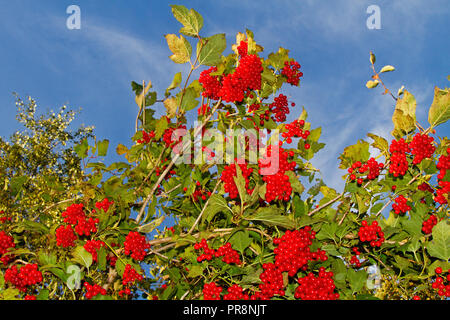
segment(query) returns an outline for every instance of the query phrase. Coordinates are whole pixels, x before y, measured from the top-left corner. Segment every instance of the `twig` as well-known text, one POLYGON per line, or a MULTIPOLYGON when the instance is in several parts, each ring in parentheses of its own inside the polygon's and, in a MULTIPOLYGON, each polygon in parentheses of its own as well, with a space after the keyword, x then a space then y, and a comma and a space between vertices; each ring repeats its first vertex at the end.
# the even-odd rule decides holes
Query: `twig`
MULTIPOLYGON (((172 160, 153 187, 150 193, 145 200, 135 221, 139 224, 141 221, 145 212, 145 208, 146 208, 149 201, 153 198, 153 194, 155 193, 157 188, 162 181, 178 159, 182 153, 184 153, 191 144, 186 144, 181 152, 176 154, 172 159, 172 160)), ((214 107, 210 115, 202 122, 201 126, 194 130, 194 137, 198 135, 217 109, 221 104, 222 100, 220 99, 214 107)))
POLYGON ((343 193, 341 193, 335 198, 322 205, 321 206, 316 208, 310 212, 309 211, 308 216, 310 216, 326 207, 334 203, 340 199, 343 195, 343 193))
POLYGON ((78 196, 70 199, 69 199, 61 201, 57 203, 51 205, 43 210, 43 212, 46 212, 51 209, 61 204, 62 204, 74 201, 79 199, 82 198, 78 196))
MULTIPOLYGON (((202 210, 194 223, 191 228, 188 232, 188 235, 190 235, 193 231, 197 225, 200 221, 211 199, 211 197, 209 197, 202 210)), ((211 194, 215 194, 216 191, 221 182, 219 179, 211 194)))

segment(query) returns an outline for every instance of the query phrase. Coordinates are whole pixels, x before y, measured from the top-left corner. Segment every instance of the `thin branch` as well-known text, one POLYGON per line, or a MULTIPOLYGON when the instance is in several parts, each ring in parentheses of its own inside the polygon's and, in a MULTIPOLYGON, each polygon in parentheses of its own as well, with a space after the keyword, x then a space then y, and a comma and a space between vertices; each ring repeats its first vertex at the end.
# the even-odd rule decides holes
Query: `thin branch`
POLYGON ((310 216, 319 211, 325 208, 339 200, 343 195, 343 193, 342 193, 338 195, 338 196, 324 204, 316 208, 310 212, 309 211, 308 216, 310 216))
MULTIPOLYGON (((190 144, 186 144, 181 152, 176 154, 172 159, 172 160, 165 170, 161 175, 158 180, 154 185, 150 193, 145 200, 135 221, 139 224, 144 216, 145 210, 149 201, 153 198, 153 195, 160 184, 167 174, 171 169, 182 153, 183 154, 190 146, 190 144)), ((214 107, 211 113, 202 123, 199 127, 194 130, 194 137, 198 135, 212 116, 217 109, 221 104, 222 100, 220 99, 214 107)))
POLYGON ((81 198, 81 197, 78 196, 70 199, 69 199, 61 201, 57 203, 51 205, 43 210, 44 213, 53 208, 61 204, 72 202, 81 198))
MULTIPOLYGON (((200 221, 212 197, 209 197, 202 210, 194 223, 188 233, 189 236, 193 231, 197 225, 200 221)), ((221 180, 219 179, 211 194, 215 194, 216 191, 221 182, 221 180)))

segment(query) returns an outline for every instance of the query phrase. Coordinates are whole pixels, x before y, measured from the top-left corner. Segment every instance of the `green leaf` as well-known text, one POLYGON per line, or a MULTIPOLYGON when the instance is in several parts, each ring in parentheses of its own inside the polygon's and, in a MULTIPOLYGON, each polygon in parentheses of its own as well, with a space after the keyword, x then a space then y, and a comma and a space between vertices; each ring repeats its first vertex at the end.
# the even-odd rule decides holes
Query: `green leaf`
POLYGON ((368 82, 367 80, 366 86, 367 88, 372 89, 378 86, 379 82, 378 80, 369 80, 368 82))
POLYGON ((127 154, 129 150, 128 149, 127 147, 122 144, 118 144, 117 148, 116 149, 116 153, 119 155, 127 154))
POLYGON ((390 72, 395 70, 395 67, 394 67, 390 65, 387 65, 385 66, 381 69, 379 73, 390 72))
POLYGON ((20 292, 18 289, 14 288, 9 288, 5 290, 1 292, 0 291, 0 296, 1 300, 19 300, 19 298, 18 296, 20 292))
POLYGON ((187 276, 190 278, 194 278, 199 276, 203 274, 203 271, 204 269, 202 265, 195 265, 189 268, 189 272, 187 276))
POLYGON ((252 240, 249 236, 248 231, 240 230, 242 231, 238 231, 235 233, 233 235, 229 240, 229 241, 234 249, 240 251, 238 252, 244 253, 244 250, 251 244, 252 240))
POLYGON ((316 142, 318 141, 320 137, 322 132, 322 130, 321 126, 310 131, 310 135, 308 137, 307 141, 312 141, 316 142))
POLYGON ((242 172, 239 165, 236 165, 236 170, 237 176, 233 177, 235 183, 239 193, 242 203, 245 203, 247 199, 247 194, 248 196, 245 186, 246 186, 246 182, 242 174, 242 172))
POLYGON ((354 269, 348 269, 347 276, 350 286, 353 291, 353 293, 355 293, 359 291, 363 288, 366 283, 368 275, 365 270, 360 270, 356 272, 354 269))
POLYGON ((199 101, 195 99, 198 97, 196 90, 192 87, 188 87, 184 92, 183 96, 180 92, 179 100, 182 96, 181 106, 180 104, 180 110, 185 111, 189 111, 195 108, 199 103, 199 101))
POLYGON ((380 299, 372 295, 368 294, 360 294, 356 296, 356 300, 380 300, 380 299))
POLYGON ((87 138, 85 139, 83 139, 83 141, 81 143, 74 146, 74 150, 77 155, 81 158, 83 159, 87 157, 88 154, 87 153, 89 147, 87 138))
POLYGON ((161 225, 164 220, 165 220, 166 216, 165 217, 164 215, 160 217, 147 224, 143 225, 138 228, 138 231, 141 233, 149 233, 151 232, 161 225))
POLYGON ((254 216, 249 217, 246 219, 253 221, 260 221, 270 226, 274 225, 286 228, 291 229, 295 228, 295 222, 286 216, 282 215, 282 210, 278 208, 274 207, 265 207, 263 208, 259 208, 254 216))
POLYGON ((91 253, 90 253, 83 248, 85 247, 79 246, 77 247, 76 247, 72 253, 74 259, 73 260, 78 263, 88 268, 91 266, 93 261, 91 253))
POLYGON ((329 239, 334 240, 335 238, 335 234, 337 230, 338 226, 336 223, 326 223, 324 224, 323 224, 319 232, 316 236, 316 239, 320 240, 329 239))
POLYGON ((18 176, 20 177, 15 177, 11 178, 10 183, 11 194, 12 196, 16 196, 22 189, 24 184, 29 180, 29 177, 25 176, 18 176))
POLYGON ((341 160, 339 167, 341 169, 346 169, 352 166, 352 164, 358 161, 365 162, 370 158, 369 148, 370 146, 368 142, 360 140, 354 145, 352 145, 345 148, 343 154, 337 158, 341 160))
POLYGON ((98 142, 97 148, 98 150, 98 156, 103 157, 107 155, 107 151, 109 146, 109 140, 105 139, 105 140, 98 142))
POLYGON ((155 139, 158 140, 161 138, 165 131, 168 127, 168 123, 166 118, 164 117, 160 118, 162 119, 157 120, 156 125, 155 135, 155 139))
POLYGON ((41 290, 37 296, 36 295, 36 300, 49 300, 49 291, 48 289, 45 289, 41 290))
POLYGON ((203 26, 203 17, 197 12, 193 9, 188 10, 185 6, 181 5, 171 5, 173 15, 184 27, 180 29, 180 33, 185 34, 183 35, 194 37, 199 35, 199 33, 203 26))
POLYGON ((273 67, 277 69, 281 69, 284 67, 284 63, 289 60, 289 50, 280 47, 277 53, 270 53, 268 56, 268 61, 273 67))
POLYGON ((372 147, 376 148, 382 152, 387 153, 389 149, 389 144, 387 140, 382 137, 376 135, 371 133, 369 133, 366 135, 374 140, 375 141, 371 144, 372 146, 372 147))
POLYGON ((98 267, 101 271, 105 271, 106 269, 107 258, 106 260, 107 253, 107 250, 103 247, 101 247, 97 252, 98 267))
POLYGON ((167 115, 169 118, 173 118, 176 114, 176 113, 178 106, 179 99, 176 97, 171 97, 169 98, 164 100, 164 105, 167 111, 167 115))
POLYGON ((215 215, 220 212, 224 212, 231 211, 226 201, 222 196, 215 194, 213 194, 209 200, 209 204, 205 210, 203 217, 203 219, 209 222, 211 222, 215 215))
POLYGON ((443 220, 433 227, 432 234, 433 240, 428 245, 427 249, 430 255, 439 259, 446 261, 450 260, 450 225, 448 221, 443 220))
POLYGON ((370 61, 372 65, 375 64, 376 60, 376 58, 373 52, 371 50, 370 55, 370 61))
POLYGON ((200 40, 197 46, 198 63, 202 65, 211 66, 218 65, 221 61, 223 52, 226 48, 226 41, 225 34, 217 34, 210 37, 200 40))
POLYGON ((295 218, 298 218, 302 216, 306 215, 307 211, 307 205, 302 201, 298 195, 295 195, 293 199, 293 203, 294 213, 295 218))
POLYGON ((293 191, 298 193, 301 194, 305 189, 303 185, 301 184, 300 180, 293 171, 286 171, 285 174, 286 175, 289 177, 289 181, 291 185, 293 191))
POLYGON ((176 73, 171 83, 167 89, 166 90, 166 96, 168 96, 170 91, 176 88, 181 84, 182 80, 182 74, 183 73, 179 72, 177 73, 176 73))
POLYGON ((415 97, 412 94, 405 90, 401 98, 398 99, 396 105, 392 119, 394 125, 394 129, 391 134, 395 137, 401 137, 405 134, 409 133, 415 129, 416 117, 416 107, 417 105, 415 97))
POLYGON ((434 99, 429 111, 428 117, 428 121, 432 127, 436 127, 440 124, 445 123, 450 117, 450 89, 443 90, 435 87, 434 95, 434 99))
POLYGON ((410 219, 405 218, 401 220, 401 224, 402 224, 404 230, 408 232, 411 235, 421 235, 422 221, 418 215, 416 214, 412 214, 410 219))
POLYGON ((165 37, 169 47, 173 54, 170 57, 171 60, 178 64, 183 64, 189 61, 192 53, 192 48, 189 42, 181 34, 179 39, 175 34, 169 34, 165 36, 165 37))
POLYGON ((401 269, 407 269, 411 264, 408 260, 400 256, 396 255, 395 254, 394 258, 396 262, 395 264, 401 269))

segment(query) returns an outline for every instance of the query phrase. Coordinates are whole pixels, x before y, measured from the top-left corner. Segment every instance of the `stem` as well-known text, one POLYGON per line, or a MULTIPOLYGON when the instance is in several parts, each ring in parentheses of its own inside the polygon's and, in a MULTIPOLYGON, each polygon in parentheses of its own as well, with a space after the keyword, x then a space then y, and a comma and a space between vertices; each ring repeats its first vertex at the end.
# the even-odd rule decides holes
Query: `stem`
MULTIPOLYGON (((211 199, 211 197, 209 197, 202 210, 194 223, 188 233, 189 236, 193 231, 197 225, 200 221, 211 199)), ((221 182, 219 179, 211 194, 212 196, 216 191, 221 182)))
MULTIPOLYGON (((139 224, 144 216, 145 210, 149 201, 153 198, 153 194, 155 193, 157 188, 178 159, 182 153, 184 153, 190 145, 186 144, 180 153, 177 153, 172 159, 172 160, 153 187, 150 193, 145 200, 135 221, 139 224)), ((221 104, 222 100, 220 99, 213 109, 210 115, 203 121, 201 126, 194 130, 194 137, 198 135, 217 109, 221 104)))
POLYGON ((315 209, 308 213, 308 216, 310 216, 326 207, 327 207, 332 204, 339 200, 343 195, 343 193, 341 193, 335 198, 331 200, 319 207, 315 208, 315 209))

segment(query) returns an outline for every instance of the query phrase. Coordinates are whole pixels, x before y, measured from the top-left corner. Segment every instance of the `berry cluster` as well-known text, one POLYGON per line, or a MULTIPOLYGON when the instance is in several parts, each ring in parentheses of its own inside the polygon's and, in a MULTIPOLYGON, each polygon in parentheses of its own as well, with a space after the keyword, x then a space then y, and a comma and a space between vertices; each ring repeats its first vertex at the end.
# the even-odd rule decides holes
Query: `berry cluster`
POLYGON ((116 262, 118 259, 118 258, 115 254, 111 253, 109 253, 106 257, 106 258, 109 263, 111 267, 115 267, 116 266, 116 262))
POLYGON ((358 233, 359 238, 361 242, 369 242, 371 247, 380 247, 384 241, 384 234, 382 231, 380 226, 378 226, 378 222, 377 221, 373 221, 371 225, 368 225, 367 221, 363 220, 362 225, 359 230, 358 233))
MULTIPOLYGON (((311 132, 307 130, 303 131, 303 128, 305 124, 305 120, 296 120, 291 123, 285 125, 285 129, 288 131, 282 133, 282 137, 286 139, 286 143, 290 144, 291 142, 292 144, 292 138, 301 138, 305 140, 307 139, 311 132)), ((309 149, 309 146, 308 148, 306 143, 305 145, 305 149, 309 149)))
POLYGON ((204 201, 209 197, 211 196, 211 192, 209 191, 204 190, 200 188, 201 189, 196 189, 192 195, 194 202, 196 202, 200 201, 200 199, 204 201))
POLYGON ((91 285, 87 282, 84 282, 84 287, 86 288, 86 292, 85 297, 89 300, 98 295, 106 295, 107 293, 106 289, 102 288, 101 286, 97 284, 91 285))
POLYGON ((413 140, 409 143, 409 147, 411 150, 411 154, 414 155, 413 164, 418 165, 423 159, 432 157, 432 156, 436 149, 433 145, 434 138, 424 134, 417 133, 413 138, 413 140))
POLYGON ((389 173, 396 177, 405 175, 409 165, 407 160, 406 153, 410 152, 410 148, 403 138, 398 141, 392 140, 389 150, 391 154, 390 160, 389 173))
POLYGON ((125 240, 124 245, 124 251, 125 255, 131 255, 132 258, 138 261, 142 261, 147 254, 147 250, 150 248, 150 244, 147 243, 145 236, 142 235, 135 231, 130 231, 125 240))
POLYGON ((85 213, 83 204, 71 204, 62 214, 63 219, 64 217, 64 222, 74 227, 75 232, 80 236, 84 235, 88 236, 92 233, 96 233, 97 229, 96 224, 98 224, 99 220, 98 218, 87 217, 85 213))
POLYGON ((26 295, 24 298, 25 301, 32 301, 37 300, 37 297, 33 295, 26 295))
MULTIPOLYGON (((105 199, 99 202, 96 202, 95 206, 98 210, 102 211, 102 209, 105 213, 109 211, 110 206, 114 204, 114 201, 109 201, 106 197, 105 199)), ((96 209, 93 209, 92 212, 95 213, 96 213, 96 209)))
POLYGON ((274 116, 273 115, 272 119, 277 122, 282 122, 286 121, 286 115, 290 113, 288 99, 287 101, 287 96, 281 94, 277 97, 275 97, 273 103, 269 105, 270 110, 274 116))
POLYGON ((422 229, 421 229, 424 234, 431 234, 432 232, 433 227, 437 224, 438 221, 436 216, 432 214, 429 218, 424 221, 422 225, 422 229))
POLYGON ((12 219, 11 217, 4 214, 6 213, 2 210, 0 212, 0 216, 3 215, 5 215, 5 216, 0 217, 0 223, 6 223, 6 221, 10 222, 12 219))
POLYGON ((392 208, 396 214, 401 214, 405 213, 410 210, 411 210, 411 208, 407 203, 408 200, 402 195, 401 195, 394 199, 394 203, 395 202, 392 206, 392 208))
POLYGON ((205 283, 203 288, 203 292, 204 300, 219 300, 221 299, 220 294, 222 291, 223 290, 222 287, 218 286, 213 282, 211 283, 205 283))
POLYGON ((206 239, 202 239, 200 242, 195 244, 194 247, 195 250, 203 250, 203 254, 197 257, 197 261, 200 262, 205 261, 203 260, 211 261, 215 255, 215 250, 209 247, 207 243, 206 239))
POLYGON ((96 262, 98 261, 98 257, 97 252, 100 248, 105 247, 105 243, 103 241, 97 240, 89 240, 84 244, 84 248, 87 252, 91 253, 93 261, 96 262))
POLYGON ((443 205, 448 203, 448 199, 450 194, 450 181, 439 181, 438 185, 442 188, 440 188, 436 189, 436 195, 434 199, 437 202, 443 205))
POLYGON ((12 256, 10 255, 5 255, 8 251, 10 248, 14 248, 15 247, 14 238, 10 236, 3 231, 0 231, 0 262, 1 262, 6 265, 6 263, 7 265, 12 258, 12 256))
POLYGON ((304 74, 298 70, 302 67, 301 66, 297 61, 291 60, 293 61, 286 61, 284 64, 284 68, 282 69, 281 74, 285 76, 287 78, 287 82, 292 85, 294 86, 298 86, 299 84, 300 79, 303 75, 304 74))
POLYGON ((447 156, 443 155, 442 155, 439 157, 438 162, 436 166, 439 171, 438 177, 437 175, 438 180, 443 180, 447 172, 450 168, 450 148, 447 148, 447 156))
POLYGON ((289 153, 279 146, 268 145, 264 158, 259 160, 259 174, 263 175, 263 181, 267 183, 266 188, 265 200, 270 203, 275 200, 289 201, 292 191, 292 187, 289 180, 289 176, 285 174, 288 171, 293 171, 297 165, 295 161, 289 162, 288 157, 293 156, 293 153, 289 153), (278 169, 275 174, 265 174, 264 169, 267 168, 273 168, 277 165, 272 162, 274 161, 278 162, 278 169), (279 152, 272 159, 272 155, 276 147, 275 152, 279 152))
POLYGON ((4 275, 5 282, 9 282, 10 283, 19 290, 26 293, 27 287, 37 284, 43 281, 42 273, 38 269, 38 264, 28 264, 23 266, 19 270, 16 265, 14 265, 8 269, 6 271, 4 275))
POLYGON ((222 261, 228 264, 233 264, 231 263, 240 264, 241 262, 240 257, 238 252, 232 248, 230 243, 227 243, 216 250, 209 248, 206 239, 202 239, 200 242, 195 244, 194 247, 195 250, 201 250, 204 252, 199 256, 198 256, 196 261, 201 262, 205 260, 210 261, 215 257, 223 257, 222 261))
POLYGON ((216 253, 215 251, 215 256, 218 257, 223 257, 222 261, 228 264, 230 264, 234 263, 239 265, 241 262, 239 254, 236 250, 232 249, 231 244, 232 243, 226 243, 226 244, 217 249, 216 253))
POLYGON ((445 278, 441 276, 440 276, 443 272, 442 267, 438 267, 434 270, 437 275, 435 280, 432 285, 433 289, 437 290, 438 295, 442 297, 450 297, 450 268, 447 272, 447 276, 445 278), (445 284, 445 279, 447 282, 447 284, 445 284))
MULTIPOLYGON (((227 194, 228 192, 230 199, 234 199, 239 197, 239 194, 237 186, 234 180, 234 177, 237 177, 236 166, 234 163, 224 167, 220 180, 224 182, 224 189, 227 194)), ((253 168, 248 168, 246 163, 238 164, 243 176, 245 180, 245 187, 249 195, 254 191, 249 187, 249 181, 250 183, 249 177, 253 172, 253 168)))
POLYGON ((333 275, 333 271, 326 272, 324 267, 319 268, 319 274, 317 277, 311 272, 306 276, 298 279, 299 286, 296 289, 294 296, 295 298, 305 300, 335 300, 339 299, 339 293, 334 293, 335 287, 334 280, 332 279, 333 275))
POLYGON ((261 74, 263 70, 261 59, 255 54, 243 56, 239 61, 239 64, 234 73, 224 76, 222 83, 222 87, 219 92, 219 97, 228 102, 241 102, 249 91, 254 90, 261 90, 261 74))
MULTIPOLYGON (((380 171, 384 166, 383 162, 378 163, 374 158, 370 158, 367 163, 363 164, 359 161, 358 161, 351 165, 353 166, 347 170, 350 175, 350 179, 353 181, 357 179, 357 177, 355 173, 361 174, 365 174, 367 172, 365 179, 371 180, 375 180, 380 175, 380 171)), ((363 176, 360 176, 357 181, 358 185, 362 185, 364 178, 363 176)))
POLYGON ((132 293, 130 288, 126 288, 124 289, 119 291, 118 293, 120 297, 123 297, 125 295, 131 295, 132 293))
MULTIPOLYGON (((165 171, 168 166, 170 161, 166 158, 161 163, 161 167, 157 166, 155 169, 155 175, 158 177, 165 171)), ((166 175, 164 178, 166 180, 170 179, 172 176, 176 174, 176 171, 174 170, 170 170, 166 175)))
POLYGON ((142 132, 142 138, 137 140, 137 143, 142 144, 146 144, 150 143, 153 138, 155 137, 155 131, 152 131, 149 133, 144 130, 142 132))
POLYGON ((350 260, 350 264, 354 264, 358 269, 361 265, 361 261, 358 258, 359 255, 361 254, 358 248, 357 247, 353 247, 352 250, 354 254, 355 255, 352 255, 350 260))
POLYGON ((424 182, 418 186, 418 190, 423 191, 427 191, 431 193, 434 193, 434 189, 429 185, 425 182, 424 182))
POLYGON ((58 246, 62 246, 64 248, 75 246, 75 241, 78 239, 71 226, 67 225, 68 226, 61 226, 56 229, 56 236, 57 244, 58 246))
POLYGON ((273 296, 278 295, 283 296, 285 295, 282 272, 272 263, 266 263, 262 266, 264 271, 260 275, 260 279, 263 283, 258 286, 261 291, 257 297, 262 300, 270 300, 273 296))
POLYGON ((202 104, 198 109, 198 116, 204 116, 211 111, 211 107, 210 107, 206 104, 202 104))
POLYGON ((122 278, 122 284, 125 286, 132 284, 136 281, 141 281, 143 280, 143 276, 138 273, 130 264, 127 264, 124 271, 122 278))
POLYGON ((236 284, 233 284, 232 286, 228 288, 227 292, 228 293, 223 296, 223 300, 249 300, 249 295, 243 293, 243 288, 236 284))
POLYGON ((219 98, 219 93, 222 87, 218 76, 211 76, 210 74, 217 71, 217 67, 214 66, 210 68, 201 72, 200 74, 199 81, 203 88, 202 96, 213 100, 218 100, 219 98))
POLYGON ((240 57, 244 57, 247 56, 248 52, 248 43, 245 41, 241 41, 238 47, 237 48, 238 53, 240 57))
POLYGON ((169 128, 165 130, 162 138, 165 144, 166 148, 171 148, 176 152, 178 151, 177 150, 181 152, 182 151, 177 149, 182 145, 181 143, 184 136, 180 134, 175 137, 174 136, 174 131, 177 130, 181 129, 182 130, 186 130, 186 125, 181 125, 176 128, 169 128), (178 148, 174 148, 177 146, 178 148), (178 138, 178 140, 175 139, 178 138))
POLYGON ((274 249, 275 259, 275 265, 278 271, 281 272, 287 271, 289 276, 294 277, 299 270, 306 266, 309 261, 315 261, 317 260, 326 261, 327 257, 325 251, 318 249, 317 252, 311 252, 310 247, 314 238, 315 240, 315 233, 308 225, 302 229, 293 231, 287 230, 285 234, 280 238, 274 238, 273 243, 278 247, 274 249))
MULTIPOLYGON (((259 117, 260 121, 259 123, 261 127, 263 127, 265 123, 265 121, 269 121, 271 117, 270 118, 271 112, 270 110, 265 110, 264 113, 260 114, 259 117)), ((255 105, 250 106, 250 108, 254 108, 254 106, 259 106, 255 104, 255 105)), ((255 128, 257 127, 255 123, 255 128)))

